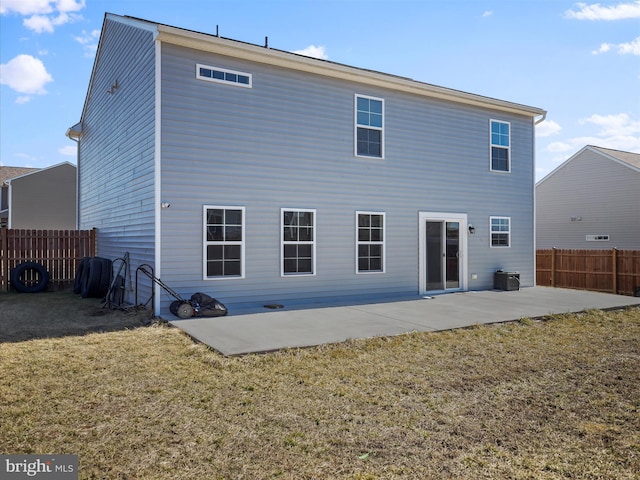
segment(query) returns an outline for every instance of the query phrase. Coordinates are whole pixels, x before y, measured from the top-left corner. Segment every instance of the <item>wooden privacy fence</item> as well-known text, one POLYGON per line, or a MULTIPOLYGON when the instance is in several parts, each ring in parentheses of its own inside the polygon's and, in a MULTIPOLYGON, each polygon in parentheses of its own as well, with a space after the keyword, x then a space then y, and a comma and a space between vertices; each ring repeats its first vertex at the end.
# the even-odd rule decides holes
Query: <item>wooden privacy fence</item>
POLYGON ((83 256, 92 257, 96 255, 96 230, 32 230, 0 228, 0 291, 8 291, 10 287, 10 272, 17 265, 23 262, 31 261, 38 262, 46 268, 50 276, 49 289, 63 289, 72 285, 74 280, 77 267, 83 256))
POLYGON ((554 248, 536 251, 536 285, 597 291, 627 295, 637 294, 640 287, 640 250, 620 250, 616 249, 602 250, 571 250, 554 248))

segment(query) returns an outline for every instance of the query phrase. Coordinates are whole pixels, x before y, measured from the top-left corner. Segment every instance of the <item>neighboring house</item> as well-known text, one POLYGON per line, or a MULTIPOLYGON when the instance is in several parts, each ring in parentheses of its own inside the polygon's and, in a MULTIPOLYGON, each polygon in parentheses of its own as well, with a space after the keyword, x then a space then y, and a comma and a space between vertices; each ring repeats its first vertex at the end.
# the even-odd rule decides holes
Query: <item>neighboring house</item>
POLYGON ((2 202, 0 212, 1 221, 3 226, 16 229, 56 229, 61 230, 76 229, 76 166, 67 162, 41 169, 13 167, 0 167, 0 178, 2 186, 2 202))
POLYGON ((34 168, 30 168, 7 166, 0 166, 0 227, 7 227, 9 215, 9 181, 11 178, 20 176, 38 170, 34 168))
MULTIPOLYGON (((66 133, 79 142, 79 228, 97 228, 99 256, 114 258, 130 253, 131 277, 140 264, 151 264, 164 282, 186 297, 200 290, 228 304, 288 303, 318 298, 395 296, 493 288, 495 270, 520 271, 522 286, 534 286, 534 122, 545 110, 436 86, 404 78, 142 20, 107 13, 80 122, 66 133)), ((156 312, 166 313, 172 298, 156 286, 156 312)))
POLYGON ((614 150, 590 145, 583 148, 536 184, 536 236, 537 248, 545 249, 554 247, 568 249, 607 249, 611 248, 640 250, 640 154, 614 150))

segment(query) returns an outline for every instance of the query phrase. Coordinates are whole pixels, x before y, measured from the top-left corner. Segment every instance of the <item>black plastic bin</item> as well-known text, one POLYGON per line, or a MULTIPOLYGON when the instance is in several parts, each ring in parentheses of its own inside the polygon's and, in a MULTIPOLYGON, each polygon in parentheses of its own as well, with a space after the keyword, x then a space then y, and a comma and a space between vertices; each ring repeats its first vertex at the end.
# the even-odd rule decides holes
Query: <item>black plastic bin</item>
POLYGON ((520 284, 520 274, 517 272, 510 272, 498 271, 494 273, 494 288, 498 290, 510 291, 519 290, 520 284))

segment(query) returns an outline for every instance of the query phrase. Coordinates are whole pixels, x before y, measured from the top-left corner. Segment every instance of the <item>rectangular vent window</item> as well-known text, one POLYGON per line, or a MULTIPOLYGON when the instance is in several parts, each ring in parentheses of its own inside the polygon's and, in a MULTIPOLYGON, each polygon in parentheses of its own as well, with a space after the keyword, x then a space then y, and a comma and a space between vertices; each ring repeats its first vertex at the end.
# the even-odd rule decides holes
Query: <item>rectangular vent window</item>
POLYGON ((215 67, 198 64, 196 66, 196 78, 202 80, 233 85, 248 88, 252 88, 252 74, 216 67, 215 67))
POLYGON ((586 241, 609 241, 610 239, 609 235, 586 235, 586 241))

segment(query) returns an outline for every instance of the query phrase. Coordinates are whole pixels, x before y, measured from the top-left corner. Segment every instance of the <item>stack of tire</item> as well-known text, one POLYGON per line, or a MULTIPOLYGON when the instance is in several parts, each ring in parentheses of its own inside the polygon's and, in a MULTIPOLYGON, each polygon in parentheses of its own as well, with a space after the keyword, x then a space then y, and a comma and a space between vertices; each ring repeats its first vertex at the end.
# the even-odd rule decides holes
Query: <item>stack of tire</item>
POLYGON ((112 274, 112 260, 100 257, 84 257, 78 267, 76 273, 73 291, 77 294, 81 294, 82 298, 104 298, 107 294, 110 286, 112 274))

